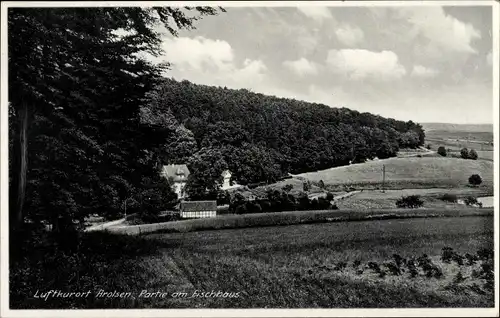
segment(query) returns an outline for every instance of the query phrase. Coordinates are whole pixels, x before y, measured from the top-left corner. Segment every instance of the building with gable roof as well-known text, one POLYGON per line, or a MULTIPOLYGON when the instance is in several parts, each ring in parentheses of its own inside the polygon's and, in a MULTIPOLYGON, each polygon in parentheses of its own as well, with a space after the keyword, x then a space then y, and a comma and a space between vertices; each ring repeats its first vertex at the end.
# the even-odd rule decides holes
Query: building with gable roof
POLYGON ((163 165, 161 172, 161 176, 162 176, 169 180, 172 186, 174 191, 177 195, 178 199, 182 199, 186 196, 185 192, 185 188, 188 177, 190 172, 186 164, 171 164, 169 165, 163 165))
POLYGON ((215 217, 217 214, 217 205, 216 201, 212 200, 213 201, 184 201, 180 203, 180 214, 181 218, 206 218, 215 217))
MULTIPOLYGON (((185 188, 190 172, 186 164, 171 164, 163 166, 161 172, 161 176, 165 178, 169 181, 172 186, 174 191, 177 195, 178 199, 182 199, 186 198, 185 188)), ((222 174, 223 180, 223 184, 219 185, 221 190, 226 190, 241 187, 241 185, 237 184, 230 185, 232 184, 230 182, 232 174, 229 170, 225 170, 222 174)))
POLYGON ((232 173, 228 170, 226 170, 222 172, 223 182, 224 183, 220 186, 221 190, 225 190, 237 188, 241 187, 241 185, 234 183, 231 186, 231 179, 232 173))

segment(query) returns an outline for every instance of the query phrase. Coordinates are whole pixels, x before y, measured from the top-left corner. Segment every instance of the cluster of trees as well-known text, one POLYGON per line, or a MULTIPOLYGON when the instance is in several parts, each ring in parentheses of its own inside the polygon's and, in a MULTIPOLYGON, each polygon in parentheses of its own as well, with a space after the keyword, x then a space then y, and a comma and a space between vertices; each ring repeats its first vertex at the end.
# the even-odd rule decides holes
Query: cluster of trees
POLYGON ((324 197, 310 199, 306 193, 302 192, 295 196, 285 189, 281 190, 267 190, 267 198, 252 201, 246 200, 242 194, 238 193, 235 196, 229 207, 230 211, 235 214, 256 213, 272 212, 293 211, 320 210, 337 209, 337 206, 330 203, 333 199, 333 194, 329 193, 324 197))
POLYGON ((461 158, 466 159, 476 160, 478 159, 478 155, 476 151, 473 149, 468 150, 467 148, 463 148, 462 150, 461 148, 460 154, 461 158))
POLYGON ((399 208, 417 208, 422 207, 424 203, 422 199, 421 199, 419 195, 411 195, 407 196, 404 196, 397 200, 395 205, 399 208))
POLYGON ((49 223, 58 231, 72 228, 90 214, 112 215, 121 214, 124 202, 146 214, 174 203, 175 195, 168 185, 157 176, 160 160, 158 156, 167 141, 184 140, 190 136, 171 115, 149 107, 148 94, 160 81, 162 72, 168 65, 154 65, 141 56, 142 51, 157 56, 160 52, 160 35, 156 30, 161 23, 175 36, 179 29, 190 29, 201 16, 217 14, 217 10, 209 7, 177 8, 102 7, 98 8, 10 8, 8 12, 9 102, 9 159, 10 227, 15 232, 27 222, 40 224, 49 223))
MULTIPOLYGON (((153 94, 152 106, 159 111, 173 116, 183 126, 184 138, 178 138, 179 143, 169 149, 179 148, 186 151, 176 152, 169 151, 161 154, 166 162, 180 162, 191 156, 195 162, 190 165, 195 166, 200 157, 219 162, 213 173, 199 172, 191 167, 193 183, 200 184, 200 180, 209 176, 198 176, 197 173, 210 174, 209 178, 205 180, 206 187, 221 181, 218 177, 223 168, 229 169, 233 174, 233 180, 242 185, 260 182, 273 182, 288 173, 296 174, 344 165, 354 162, 360 162, 377 157, 381 159, 395 156, 400 147, 415 148, 424 144, 425 135, 422 126, 411 121, 405 122, 343 108, 332 108, 325 105, 253 93, 245 89, 237 90, 193 84, 188 81, 177 81, 166 78, 153 94)), ((197 192, 191 189, 191 193, 197 192)))
POLYGON ((441 147, 438 147, 437 153, 442 156, 445 157, 447 156, 447 151, 445 147, 443 146, 439 146, 441 147))
MULTIPOLYGON (((478 160, 478 155, 476 151, 473 149, 462 148, 460 152, 460 157, 464 159, 478 160)), ((451 150, 450 149, 446 150, 447 149, 443 146, 440 146, 437 151, 438 154, 444 157, 446 157, 451 150)))
POLYGON ((474 174, 470 176, 468 180, 470 185, 477 186, 478 186, 482 183, 482 179, 479 174, 474 174))

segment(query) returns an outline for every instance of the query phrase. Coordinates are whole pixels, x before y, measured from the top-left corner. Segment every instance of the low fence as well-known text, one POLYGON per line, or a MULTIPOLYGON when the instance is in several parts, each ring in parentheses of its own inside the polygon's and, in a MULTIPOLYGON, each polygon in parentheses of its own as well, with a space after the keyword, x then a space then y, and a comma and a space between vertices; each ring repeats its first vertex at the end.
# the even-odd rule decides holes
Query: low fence
POLYGON ((445 217, 493 216, 493 208, 468 208, 448 210, 438 209, 381 209, 366 211, 331 210, 279 212, 220 216, 213 218, 199 219, 176 221, 152 224, 146 224, 131 226, 114 226, 106 228, 105 230, 113 233, 133 235, 137 235, 155 233, 170 233, 187 232, 203 230, 213 230, 252 227, 274 226, 331 222, 356 221, 368 220, 387 219, 416 218, 445 217))

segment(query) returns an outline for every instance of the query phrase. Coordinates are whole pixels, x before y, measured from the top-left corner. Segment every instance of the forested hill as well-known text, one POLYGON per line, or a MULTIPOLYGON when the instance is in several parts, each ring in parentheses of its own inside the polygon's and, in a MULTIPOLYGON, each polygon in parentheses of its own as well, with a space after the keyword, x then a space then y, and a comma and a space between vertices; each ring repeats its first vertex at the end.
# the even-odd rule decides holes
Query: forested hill
POLYGON ((245 89, 238 90, 194 84, 187 81, 178 82, 167 78, 157 91, 153 93, 152 109, 175 117, 184 131, 168 142, 165 148, 165 162, 182 162, 188 158, 204 156, 225 158, 223 164, 232 171, 236 181, 243 184, 264 181, 272 181, 289 172, 294 174, 348 164, 352 160, 358 163, 373 157, 383 158, 394 156, 400 147, 416 147, 423 144, 425 135, 421 125, 411 122, 398 121, 367 113, 362 113, 345 108, 332 108, 325 105, 265 95, 251 92, 245 89))

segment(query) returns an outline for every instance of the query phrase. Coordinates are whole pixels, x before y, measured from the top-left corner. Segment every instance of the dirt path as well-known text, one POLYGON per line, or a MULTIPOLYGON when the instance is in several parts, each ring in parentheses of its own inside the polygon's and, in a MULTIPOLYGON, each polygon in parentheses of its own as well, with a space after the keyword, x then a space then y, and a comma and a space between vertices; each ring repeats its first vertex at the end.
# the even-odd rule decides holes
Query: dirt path
MULTIPOLYGON (((334 196, 333 201, 341 200, 349 197, 353 195, 362 192, 359 190, 355 190, 357 191, 351 191, 340 195, 334 196)), ((309 195, 309 199, 313 200, 314 199, 318 199, 321 197, 326 197, 327 193, 328 192, 323 192, 321 193, 316 193, 309 195)))
MULTIPOLYGON (((403 158, 414 157, 428 155, 436 153, 435 151, 428 149, 424 147, 419 147, 419 149, 427 151, 425 152, 419 153, 415 153, 407 155, 401 156, 398 158, 403 158)), ((385 159, 384 159, 382 160, 387 160, 385 159)))

